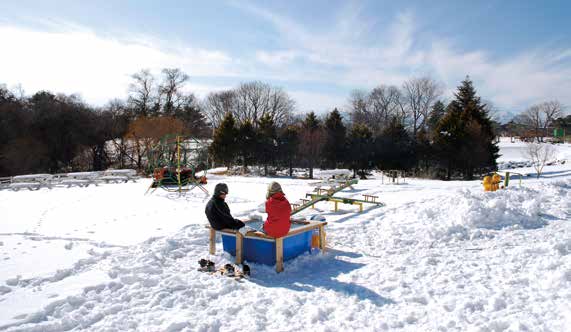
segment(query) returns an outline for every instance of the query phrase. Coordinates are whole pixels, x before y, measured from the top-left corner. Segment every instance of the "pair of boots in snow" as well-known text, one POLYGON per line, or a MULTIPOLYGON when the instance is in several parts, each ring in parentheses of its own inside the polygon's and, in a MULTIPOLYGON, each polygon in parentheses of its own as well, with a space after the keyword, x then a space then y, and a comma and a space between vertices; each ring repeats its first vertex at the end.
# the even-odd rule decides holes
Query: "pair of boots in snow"
MULTIPOLYGON (((229 277, 235 277, 250 276, 250 269, 248 265, 242 263, 242 272, 238 268, 231 264, 225 264, 224 267, 218 270, 222 274, 229 277)), ((209 260, 204 259, 200 259, 199 262, 200 267, 198 271, 205 272, 216 272, 215 263, 209 260)))

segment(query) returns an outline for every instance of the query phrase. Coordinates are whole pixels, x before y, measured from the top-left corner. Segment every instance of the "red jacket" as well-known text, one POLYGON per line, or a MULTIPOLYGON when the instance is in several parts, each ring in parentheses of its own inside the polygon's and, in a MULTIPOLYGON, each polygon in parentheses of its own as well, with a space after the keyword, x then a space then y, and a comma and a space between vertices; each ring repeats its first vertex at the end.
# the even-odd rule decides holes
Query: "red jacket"
POLYGON ((265 206, 268 217, 263 226, 264 230, 268 235, 276 238, 285 236, 289 231, 291 223, 290 218, 291 208, 290 204, 283 193, 279 192, 271 196, 266 202, 265 206))

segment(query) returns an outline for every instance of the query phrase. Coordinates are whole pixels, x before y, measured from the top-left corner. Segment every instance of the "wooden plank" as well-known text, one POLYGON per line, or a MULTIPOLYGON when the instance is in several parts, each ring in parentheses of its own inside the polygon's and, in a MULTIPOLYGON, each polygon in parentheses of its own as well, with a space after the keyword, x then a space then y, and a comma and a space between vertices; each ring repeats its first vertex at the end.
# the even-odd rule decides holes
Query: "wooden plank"
POLYGON ((326 240, 325 236, 324 225, 319 225, 319 247, 322 253, 326 252, 325 251, 326 245, 326 240))
POLYGON ((216 250, 215 247, 215 242, 216 230, 212 228, 210 228, 210 233, 209 242, 210 240, 209 250, 210 254, 214 255, 216 250))
POLYGON ((243 237, 241 233, 237 232, 236 233, 236 264, 242 264, 243 260, 243 237))
MULTIPOLYGON (((283 238, 285 238, 317 228, 321 225, 327 225, 327 222, 321 221, 307 221, 309 222, 305 225, 292 230, 283 238)), ((248 232, 246 237, 251 238, 260 238, 272 240, 276 239, 260 232, 248 232)), ((212 231, 210 232, 218 232, 234 236, 239 232, 231 229, 213 230, 209 225, 204 226, 212 231)))
POLYGON ((283 263, 283 238, 277 238, 276 241, 276 272, 281 272, 284 270, 283 263))

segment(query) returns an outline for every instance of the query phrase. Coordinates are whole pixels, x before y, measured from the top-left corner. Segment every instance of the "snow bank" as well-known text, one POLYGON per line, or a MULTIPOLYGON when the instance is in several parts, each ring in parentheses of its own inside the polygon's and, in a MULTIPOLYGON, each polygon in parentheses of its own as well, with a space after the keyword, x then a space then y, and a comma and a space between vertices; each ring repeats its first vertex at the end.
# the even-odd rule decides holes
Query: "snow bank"
POLYGON ((485 236, 493 236, 494 232, 505 228, 510 230, 525 229, 533 229, 543 227, 551 218, 565 218, 571 207, 571 193, 568 189, 571 184, 569 180, 543 185, 538 189, 525 187, 512 187, 494 192, 485 192, 481 190, 468 189, 458 190, 456 194, 439 200, 433 204, 427 204, 418 210, 418 219, 430 221, 429 230, 431 238, 436 241, 462 240, 485 236))

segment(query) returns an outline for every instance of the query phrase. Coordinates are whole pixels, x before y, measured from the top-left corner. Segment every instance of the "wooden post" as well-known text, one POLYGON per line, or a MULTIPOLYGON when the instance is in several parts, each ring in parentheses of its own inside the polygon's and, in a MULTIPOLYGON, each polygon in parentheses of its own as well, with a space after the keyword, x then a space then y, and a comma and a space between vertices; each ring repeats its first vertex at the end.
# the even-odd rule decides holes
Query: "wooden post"
POLYGON ((276 238, 275 242, 276 246, 276 272, 283 272, 283 238, 279 237, 281 238, 276 238))
POLYGON ((325 241, 326 242, 325 236, 324 225, 320 225, 319 228, 319 247, 322 253, 326 252, 325 251, 326 245, 325 241))
POLYGON ((334 211, 337 212, 338 210, 338 202, 336 201, 334 201, 334 211))
POLYGON ((243 236, 240 232, 236 232, 236 264, 242 264, 243 260, 243 241, 244 237, 243 236))
POLYGON ((215 245, 215 239, 216 233, 215 229, 211 228, 210 229, 210 233, 209 242, 210 240, 209 250, 210 254, 214 255, 216 250, 215 245))
POLYGON ((363 203, 359 203, 359 211, 362 212, 363 210, 363 203))

